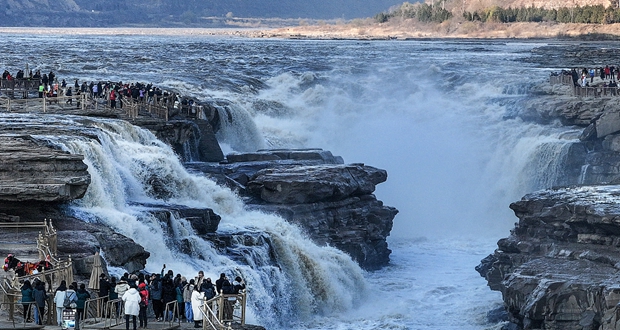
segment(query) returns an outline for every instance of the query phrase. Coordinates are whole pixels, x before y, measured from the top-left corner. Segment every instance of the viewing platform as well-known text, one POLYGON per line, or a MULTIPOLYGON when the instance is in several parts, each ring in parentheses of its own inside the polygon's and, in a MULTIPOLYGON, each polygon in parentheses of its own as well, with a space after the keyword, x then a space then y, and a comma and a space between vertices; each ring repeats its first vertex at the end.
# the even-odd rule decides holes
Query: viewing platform
MULTIPOLYGON (((583 97, 610 98, 620 96, 620 91, 619 87, 605 87, 604 85, 605 81, 600 78, 601 77, 596 76, 592 79, 592 83, 589 83, 590 86, 582 87, 584 86, 575 85, 573 78, 570 74, 557 74, 555 75, 551 75, 549 80, 551 85, 561 85, 570 86, 574 96, 583 97)), ((586 77, 590 81, 590 77, 586 77)))

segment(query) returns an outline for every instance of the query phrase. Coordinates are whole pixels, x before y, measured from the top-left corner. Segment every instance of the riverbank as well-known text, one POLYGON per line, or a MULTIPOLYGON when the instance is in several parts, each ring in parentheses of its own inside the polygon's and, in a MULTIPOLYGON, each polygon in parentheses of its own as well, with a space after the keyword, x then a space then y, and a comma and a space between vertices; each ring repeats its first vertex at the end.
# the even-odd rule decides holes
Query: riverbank
POLYGON ((427 24, 416 22, 412 20, 401 20, 395 19, 385 23, 377 23, 370 19, 361 20, 359 19, 344 23, 307 25, 309 24, 277 28, 161 28, 137 27, 111 28, 45 28, 19 27, 0 27, 0 34, 70 35, 140 35, 179 36, 206 36, 260 38, 308 39, 331 40, 347 39, 358 40, 383 40, 394 39, 401 40, 427 38, 465 38, 498 39, 511 38, 522 39, 557 38, 572 38, 582 40, 620 40, 620 24, 610 24, 600 25, 596 24, 556 23, 541 22, 537 23, 487 23, 463 21, 449 21, 439 24, 427 24))

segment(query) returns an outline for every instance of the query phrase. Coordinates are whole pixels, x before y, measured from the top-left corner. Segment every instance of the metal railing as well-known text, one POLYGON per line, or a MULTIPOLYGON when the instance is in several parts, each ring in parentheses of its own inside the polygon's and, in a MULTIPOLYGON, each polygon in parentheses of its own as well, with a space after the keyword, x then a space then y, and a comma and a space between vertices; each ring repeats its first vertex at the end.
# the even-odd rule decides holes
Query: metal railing
POLYGON ((213 301, 219 299, 218 297, 215 297, 210 300, 205 301, 199 310, 202 316, 203 323, 202 330, 219 330, 224 329, 227 327, 220 322, 217 316, 211 307, 213 305, 213 301))
POLYGON ((181 317, 179 314, 178 302, 175 300, 165 304, 164 317, 164 322, 168 322, 168 326, 172 326, 176 317, 177 321, 178 325, 180 325, 181 321, 181 317))
MULTIPOLYGON (((29 322, 24 309, 29 308, 31 317, 34 319, 34 309, 37 308, 36 302, 28 302, 24 303, 19 301, 8 301, 6 302, 0 302, 0 310, 4 310, 8 311, 8 321, 12 322, 13 327, 16 328, 18 324, 22 324, 21 328, 26 328, 29 322), (21 314, 22 322, 16 322, 16 316, 21 314), (16 307, 17 305, 22 306, 22 308, 16 307), (29 307, 24 307, 25 304, 29 307)), ((17 299, 13 294, 11 299, 17 299)), ((50 313, 51 309, 48 307, 48 314, 50 313)))
POLYGON ((217 330, 228 329, 232 323, 237 323, 245 326, 245 318, 247 298, 247 294, 246 290, 242 290, 239 294, 223 294, 221 293, 211 299, 204 301, 201 309, 201 313, 203 317, 203 330, 217 330))
POLYGON ((573 80, 572 75, 564 74, 559 74, 555 75, 551 75, 550 78, 550 82, 552 85, 557 84, 573 85, 573 80))
POLYGON ((60 95, 53 97, 46 96, 41 98, 23 98, 19 99, 7 98, 0 98, 0 109, 10 112, 33 112, 40 111, 44 113, 50 112, 53 113, 58 110, 79 109, 85 110, 90 100, 87 94, 81 94, 68 96, 64 95, 60 95))
POLYGON ((112 300, 107 300, 105 309, 107 317, 104 317, 104 323, 103 327, 107 329, 122 323, 122 316, 124 313, 124 304, 121 298, 116 299, 112 300))

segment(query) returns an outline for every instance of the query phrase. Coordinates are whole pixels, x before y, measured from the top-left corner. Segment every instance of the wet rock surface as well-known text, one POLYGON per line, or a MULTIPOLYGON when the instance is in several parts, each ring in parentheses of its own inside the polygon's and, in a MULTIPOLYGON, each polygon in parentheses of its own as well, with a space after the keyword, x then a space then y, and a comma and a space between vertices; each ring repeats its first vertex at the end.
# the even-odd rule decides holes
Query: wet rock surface
MULTIPOLYGON (((510 206, 519 220, 508 237, 498 240, 497 250, 482 260, 476 269, 486 280, 492 290, 501 291, 512 329, 595 329, 599 330, 620 329, 620 253, 620 185, 620 97, 612 95, 600 97, 578 97, 573 95, 571 86, 554 85, 544 82, 537 87, 539 93, 525 101, 518 115, 522 119, 546 124, 571 126, 563 138, 568 141, 562 165, 562 178, 554 185, 563 187, 530 193, 510 206)), ((611 49, 594 43, 538 47, 530 60, 546 67, 576 68, 605 66, 614 62, 611 49)))
POLYGON ((28 201, 65 202, 80 198, 84 195, 90 182, 90 177, 81 155, 74 155, 55 149, 44 143, 35 140, 27 136, 0 136, 0 188, 0 201, 28 201))
POLYGON ((304 229, 315 242, 321 245, 330 245, 346 252, 365 269, 377 269, 388 264, 390 252, 386 239, 390 232, 394 218, 398 212, 395 208, 383 205, 373 194, 376 185, 388 179, 386 171, 361 164, 344 164, 341 157, 333 156, 331 152, 319 149, 265 150, 254 153, 227 155, 228 162, 216 165, 212 164, 189 164, 190 169, 211 175, 219 182, 238 192, 244 199, 250 208, 277 214, 304 229))
POLYGON ((512 322, 525 329, 617 329, 620 325, 618 303, 620 299, 620 256, 618 252, 620 241, 620 186, 590 186, 547 190, 527 195, 520 201, 510 205, 519 221, 510 236, 499 241, 497 250, 482 261, 476 269, 488 282, 491 289, 501 291, 512 322))

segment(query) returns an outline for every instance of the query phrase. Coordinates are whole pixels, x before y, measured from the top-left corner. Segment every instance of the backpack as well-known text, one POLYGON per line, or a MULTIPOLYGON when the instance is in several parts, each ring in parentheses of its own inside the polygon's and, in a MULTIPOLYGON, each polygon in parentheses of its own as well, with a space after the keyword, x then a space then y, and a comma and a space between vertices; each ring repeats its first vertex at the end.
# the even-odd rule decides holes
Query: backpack
POLYGON ((205 297, 208 300, 213 299, 211 298, 215 297, 215 292, 213 288, 211 286, 204 291, 205 297))
POLYGON ((233 286, 229 283, 225 283, 222 287, 222 290, 224 294, 234 294, 234 290, 233 286))
POLYGON ((74 308, 75 306, 75 304, 72 297, 74 297, 75 293, 71 291, 70 295, 66 295, 64 300, 63 303, 63 307, 65 308, 74 308), (73 304, 73 307, 72 306, 73 304))

